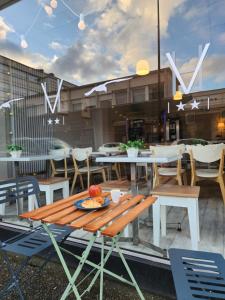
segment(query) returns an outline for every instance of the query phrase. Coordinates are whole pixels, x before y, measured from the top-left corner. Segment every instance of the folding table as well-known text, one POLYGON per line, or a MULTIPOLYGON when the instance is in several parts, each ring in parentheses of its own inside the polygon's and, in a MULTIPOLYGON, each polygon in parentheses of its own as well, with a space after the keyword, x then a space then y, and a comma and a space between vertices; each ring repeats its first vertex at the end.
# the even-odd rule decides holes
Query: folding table
MULTIPOLYGON (((118 242, 123 230, 128 224, 136 219, 141 213, 155 202, 156 198, 152 197, 145 198, 143 195, 132 196, 127 194, 123 196, 117 204, 110 202, 109 206, 103 209, 92 211, 88 211, 78 210, 74 204, 78 200, 88 198, 88 192, 83 192, 70 197, 21 215, 22 218, 27 218, 41 221, 44 228, 48 234, 57 253, 69 282, 64 292, 61 297, 61 300, 65 299, 69 294, 74 293, 76 299, 80 299, 85 293, 89 291, 100 276, 100 300, 103 299, 103 285, 104 273, 132 286, 135 287, 140 299, 145 299, 128 265, 118 242), (58 245, 54 235, 50 229, 49 224, 53 224, 61 226, 68 226, 73 229, 82 229, 92 234, 86 248, 80 257, 58 245), (119 275, 108 270, 105 266, 115 248, 130 277, 130 281, 119 275), (89 286, 80 294, 78 290, 79 285, 76 281, 85 263, 93 268, 91 272, 86 276, 94 275, 89 286), (99 264, 88 260, 88 256, 97 238, 101 238, 101 259, 99 264), (74 274, 71 274, 64 258, 63 253, 68 253, 75 257, 79 262, 78 266, 74 274), (109 237, 112 242, 108 251, 105 247, 106 241, 109 237)), ((110 193, 104 193, 103 196, 108 196, 110 193)))
MULTIPOLYGON (((136 167, 138 163, 144 163, 149 164, 151 168, 150 177, 147 184, 148 186, 148 193, 149 195, 151 191, 152 181, 152 174, 153 176, 152 165, 154 163, 168 163, 176 161, 181 158, 181 157, 182 156, 174 154, 176 155, 160 156, 153 155, 133 157, 129 157, 126 155, 115 156, 105 157, 98 157, 96 158, 96 162, 107 163, 126 163, 130 164, 131 180, 131 187, 132 195, 135 196, 138 192, 137 188, 136 173, 136 167)), ((143 245, 152 249, 157 252, 161 253, 162 255, 166 256, 166 251, 165 251, 159 247, 152 244, 144 240, 141 240, 139 236, 139 232, 138 219, 137 217, 136 220, 132 223, 133 235, 132 240, 133 238, 133 243, 134 245, 143 244, 143 245)))

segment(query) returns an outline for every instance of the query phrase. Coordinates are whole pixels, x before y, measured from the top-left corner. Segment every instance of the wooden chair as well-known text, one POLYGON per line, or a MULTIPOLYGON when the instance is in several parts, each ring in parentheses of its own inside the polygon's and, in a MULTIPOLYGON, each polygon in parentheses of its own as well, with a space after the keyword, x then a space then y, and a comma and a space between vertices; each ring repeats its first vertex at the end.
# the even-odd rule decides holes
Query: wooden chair
POLYGON ((84 187, 82 175, 85 174, 87 175, 87 186, 89 189, 90 183, 90 175, 93 174, 98 174, 98 173, 102 174, 103 180, 105 183, 106 181, 106 177, 105 170, 104 166, 90 166, 90 162, 89 159, 90 155, 92 152, 92 148, 90 147, 88 148, 76 148, 72 149, 72 157, 74 165, 74 169, 75 169, 73 181, 71 189, 71 193, 72 195, 76 182, 78 175, 79 177, 82 188, 83 189, 85 188, 84 187), (85 166, 80 167, 79 164, 80 163, 84 162, 85 166))
POLYGON ((54 177, 58 175, 64 175, 64 178, 68 178, 68 173, 74 173, 74 168, 72 167, 68 167, 67 161, 70 156, 70 149, 66 148, 62 149, 55 149, 50 151, 50 155, 53 155, 58 158, 53 159, 50 161, 51 167, 51 177, 54 177), (63 166, 57 166, 60 162, 63 163, 63 166))
MULTIPOLYGON (((161 179, 163 179, 163 177, 171 177, 175 179, 178 183, 178 185, 183 185, 183 181, 186 186, 187 184, 187 180, 186 173, 185 169, 182 169, 182 165, 181 160, 180 158, 177 162, 177 166, 175 167, 165 166, 159 167, 155 162, 153 165, 153 170, 154 174, 153 181, 153 186, 154 188, 160 184, 161 184, 161 179)), ((185 151, 185 147, 184 143, 179 145, 161 146, 151 146, 150 149, 151 150, 153 155, 159 156, 178 155, 182 155, 185 151)))
POLYGON ((189 152, 190 153, 191 169, 191 185, 194 186, 198 181, 203 180, 212 180, 219 183, 224 203, 225 203, 225 194, 224 177, 223 179, 224 173, 224 169, 223 171, 224 166, 225 144, 216 144, 212 145, 204 145, 206 146, 200 145, 192 146, 189 152), (208 164, 219 161, 219 168, 196 168, 196 162, 204 163, 208 164))

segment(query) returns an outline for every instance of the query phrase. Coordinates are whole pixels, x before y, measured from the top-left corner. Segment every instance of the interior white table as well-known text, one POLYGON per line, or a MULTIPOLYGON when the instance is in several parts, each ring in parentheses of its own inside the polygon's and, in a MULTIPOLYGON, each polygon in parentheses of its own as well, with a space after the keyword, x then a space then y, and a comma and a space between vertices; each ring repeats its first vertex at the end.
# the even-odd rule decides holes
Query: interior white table
POLYGON ((15 170, 15 176, 18 176, 19 174, 19 162, 26 162, 39 161, 55 159, 59 158, 55 155, 51 155, 50 154, 46 155, 29 155, 31 156, 25 155, 21 155, 20 157, 4 156, 0 156, 0 162, 14 162, 15 170))
MULTIPOLYGON (((49 160, 53 159, 57 159, 57 156, 55 155, 51 155, 47 154, 49 155, 29 155, 31 156, 21 155, 20 157, 4 156, 0 156, 0 162, 13 162, 15 167, 15 176, 19 176, 19 162, 27 162, 49 160)), ((21 198, 17 205, 18 215, 23 211, 23 199, 21 198)))
MULTIPOLYGON (((100 157, 96 157, 96 162, 103 163, 129 163, 130 165, 131 177, 131 188, 132 194, 134 197, 137 193, 136 171, 136 167, 138 163, 145 163, 150 164, 151 167, 153 162, 154 163, 168 163, 176 161, 182 157, 178 155, 168 156, 161 156, 151 155, 147 156, 129 157, 126 155, 116 155, 118 156, 100 157)), ((133 222, 133 237, 132 237, 134 245, 138 245, 140 243, 153 249, 154 250, 159 252, 165 254, 163 250, 145 241, 140 240, 139 236, 138 219, 133 222)), ((152 172, 151 170, 151 175, 148 181, 148 191, 150 194, 152 182, 152 172)))

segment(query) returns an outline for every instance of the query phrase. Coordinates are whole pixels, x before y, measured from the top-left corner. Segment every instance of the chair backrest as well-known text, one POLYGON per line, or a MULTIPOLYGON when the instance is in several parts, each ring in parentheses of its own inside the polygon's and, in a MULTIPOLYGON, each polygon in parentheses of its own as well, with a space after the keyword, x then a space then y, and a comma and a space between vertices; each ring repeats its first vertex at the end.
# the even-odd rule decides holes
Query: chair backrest
POLYGON ((205 163, 211 163, 220 160, 225 149, 225 144, 222 143, 220 144, 204 145, 206 146, 200 145, 192 146, 189 148, 193 159, 200 162, 205 163))
POLYGON ((71 149, 69 148, 63 148, 61 149, 52 149, 49 151, 50 152, 48 153, 54 157, 53 160, 56 161, 60 161, 70 157, 70 153, 71 149))
POLYGON ((35 195, 37 199, 38 206, 40 206, 40 202, 39 195, 40 191, 38 182, 36 178, 31 176, 28 176, 24 177, 19 177, 11 179, 0 181, 0 204, 1 204, 9 202, 15 202, 21 198, 23 198, 27 197, 31 195, 35 195))
POLYGON ((83 161, 87 160, 92 152, 92 147, 87 147, 89 148, 76 148, 72 149, 72 154, 73 158, 77 161, 83 161))
POLYGON ((185 145, 183 144, 178 144, 180 145, 176 145, 160 146, 150 146, 150 149, 154 155, 161 156, 167 156, 178 155, 182 155, 185 151, 185 145))

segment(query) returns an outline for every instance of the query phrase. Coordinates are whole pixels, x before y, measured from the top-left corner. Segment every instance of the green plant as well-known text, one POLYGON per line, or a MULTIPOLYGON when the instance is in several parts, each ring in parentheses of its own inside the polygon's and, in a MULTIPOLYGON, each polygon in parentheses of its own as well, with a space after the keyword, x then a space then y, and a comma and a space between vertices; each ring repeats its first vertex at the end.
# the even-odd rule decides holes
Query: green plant
POLYGON ((7 145, 7 149, 9 152, 18 151, 22 151, 23 149, 23 147, 19 145, 13 144, 9 144, 11 145, 7 145))
POLYGON ((131 141, 129 140, 126 144, 122 143, 120 144, 120 148, 122 151, 126 151, 128 148, 132 148, 143 149, 144 147, 144 142, 141 140, 137 140, 131 141))

